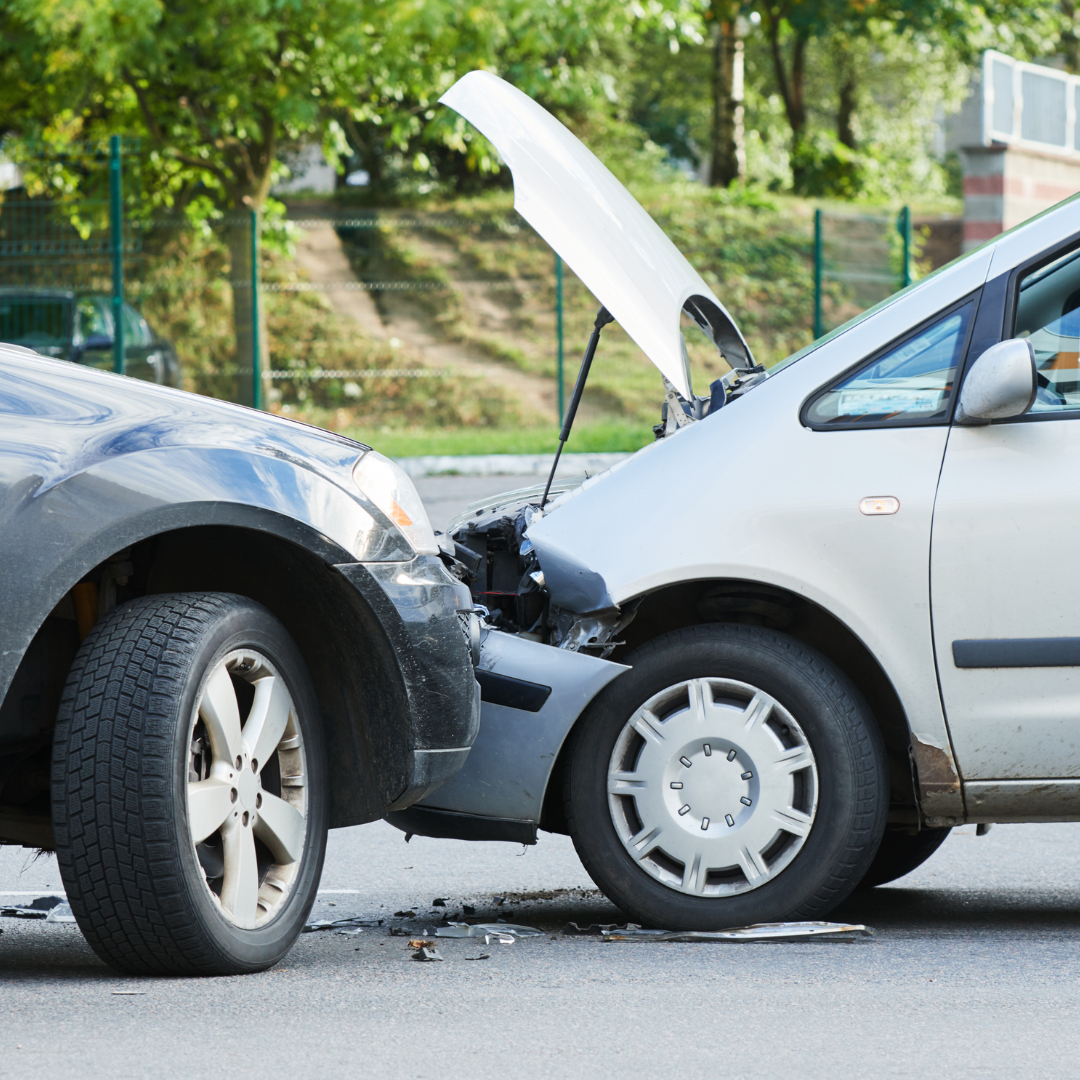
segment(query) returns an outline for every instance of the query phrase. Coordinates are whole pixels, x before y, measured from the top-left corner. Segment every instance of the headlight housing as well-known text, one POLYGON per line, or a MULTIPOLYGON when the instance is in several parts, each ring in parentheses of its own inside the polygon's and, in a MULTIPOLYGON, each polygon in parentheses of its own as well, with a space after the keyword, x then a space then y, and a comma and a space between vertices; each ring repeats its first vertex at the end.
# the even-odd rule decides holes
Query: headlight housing
POLYGON ((353 479, 359 489, 402 533, 417 554, 439 555, 439 546, 420 496, 408 475, 392 461, 375 451, 367 451, 353 468, 353 479))

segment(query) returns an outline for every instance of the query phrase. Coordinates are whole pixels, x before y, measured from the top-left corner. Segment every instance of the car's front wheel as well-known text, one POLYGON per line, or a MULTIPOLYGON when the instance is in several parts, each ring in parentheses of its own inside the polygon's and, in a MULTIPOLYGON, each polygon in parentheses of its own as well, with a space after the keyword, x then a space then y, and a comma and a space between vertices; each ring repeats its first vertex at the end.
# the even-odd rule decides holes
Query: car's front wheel
POLYGON ((566 809, 571 835, 587 870, 605 894, 637 921, 674 930, 713 929, 793 918, 820 918, 851 891, 869 867, 884 828, 889 793, 882 742, 870 712, 851 682, 824 657, 784 634, 754 627, 727 625, 697 627, 668 634, 637 650, 627 661, 633 668, 605 689, 575 730, 566 782, 566 809))
POLYGON ((53 816, 58 862, 73 912, 90 945, 111 966, 133 974, 223 975, 261 970, 277 962, 296 940, 315 898, 325 849, 327 809, 325 764, 315 695, 304 662, 285 629, 267 609, 239 595, 204 593, 149 596, 123 605, 96 625, 80 648, 65 687, 53 744, 53 816))

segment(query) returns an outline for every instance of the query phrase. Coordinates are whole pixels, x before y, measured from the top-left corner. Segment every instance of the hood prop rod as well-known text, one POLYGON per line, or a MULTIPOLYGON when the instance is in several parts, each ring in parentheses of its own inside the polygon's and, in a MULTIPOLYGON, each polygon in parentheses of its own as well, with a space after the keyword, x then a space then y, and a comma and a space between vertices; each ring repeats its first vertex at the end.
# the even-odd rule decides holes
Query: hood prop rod
POLYGON ((593 328, 560 433, 560 441, 546 485, 540 507, 542 511, 548 500, 550 490, 564 446, 568 439, 590 370, 602 328, 615 320, 603 305, 597 314, 593 328))

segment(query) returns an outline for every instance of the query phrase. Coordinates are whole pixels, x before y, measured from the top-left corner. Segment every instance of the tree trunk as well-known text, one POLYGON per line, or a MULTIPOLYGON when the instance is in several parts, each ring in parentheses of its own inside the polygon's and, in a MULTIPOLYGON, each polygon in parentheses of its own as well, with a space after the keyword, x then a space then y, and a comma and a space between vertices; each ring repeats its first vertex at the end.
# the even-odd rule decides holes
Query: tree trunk
MULTIPOLYGON (((252 234, 250 209, 242 202, 228 215, 225 236, 230 258, 230 277, 233 301, 233 319, 236 347, 237 384, 235 401, 250 406, 253 402, 254 325, 254 295, 252 289, 252 234)), ((258 327, 260 371, 264 374, 264 403, 265 399, 265 372, 270 368, 265 307, 261 293, 258 297, 259 323, 258 327)))
POLYGON ((800 189, 804 171, 801 153, 806 124, 805 89, 805 63, 808 38, 805 31, 797 31, 792 47, 790 69, 785 59, 780 34, 782 17, 780 11, 769 11, 766 17, 767 28, 775 78, 783 101, 791 133, 792 172, 795 190, 800 189))
POLYGON ((857 145, 853 129, 853 120, 856 107, 857 93, 857 86, 854 74, 849 73, 844 78, 840 86, 837 116, 837 135, 839 142, 850 149, 855 150, 857 145))
POLYGON ((743 126, 743 84, 744 80, 743 43, 737 21, 732 12, 722 9, 733 6, 714 0, 713 10, 716 21, 713 37, 713 69, 712 90, 713 94, 712 155, 709 181, 711 186, 726 187, 745 176, 745 152, 743 126))

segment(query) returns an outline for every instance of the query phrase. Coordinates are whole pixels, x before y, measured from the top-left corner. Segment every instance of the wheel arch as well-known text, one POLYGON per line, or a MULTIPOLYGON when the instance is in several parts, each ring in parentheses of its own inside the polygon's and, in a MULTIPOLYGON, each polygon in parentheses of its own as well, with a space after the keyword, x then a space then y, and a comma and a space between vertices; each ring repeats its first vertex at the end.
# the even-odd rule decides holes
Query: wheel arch
MULTIPOLYGON (((75 649, 68 641, 56 663, 55 630, 65 619, 48 617, 65 606, 70 589, 81 582, 112 583, 118 602, 144 595, 177 592, 214 591, 244 595, 262 604, 280 620, 298 646, 315 684, 327 745, 331 784, 330 825, 336 827, 375 820, 408 784, 411 758, 409 697, 387 623, 400 617, 373 577, 363 573, 359 591, 335 569, 335 563, 354 563, 356 558, 314 530, 284 516, 249 507, 217 507, 216 524, 165 520, 166 529, 133 529, 131 523, 75 553, 45 585, 45 607, 0 705, 9 717, 18 711, 26 680, 22 672, 41 663, 48 672, 39 735, 51 741, 55 707, 75 649)), ((71 609, 66 618, 67 637, 72 636, 71 609)))
MULTIPOLYGON (((918 824, 918 805, 911 761, 911 730, 906 712, 889 676, 863 641, 837 617, 822 606, 787 589, 750 580, 732 579, 704 579, 668 585, 638 599, 637 614, 609 659, 621 662, 637 647, 674 630, 711 623, 747 623, 784 631, 829 658, 849 677, 866 700, 881 733, 888 757, 890 788, 890 823, 918 824)), ((563 745, 549 779, 539 826, 549 831, 566 832, 566 825, 562 802, 563 783, 573 728, 563 745)))

